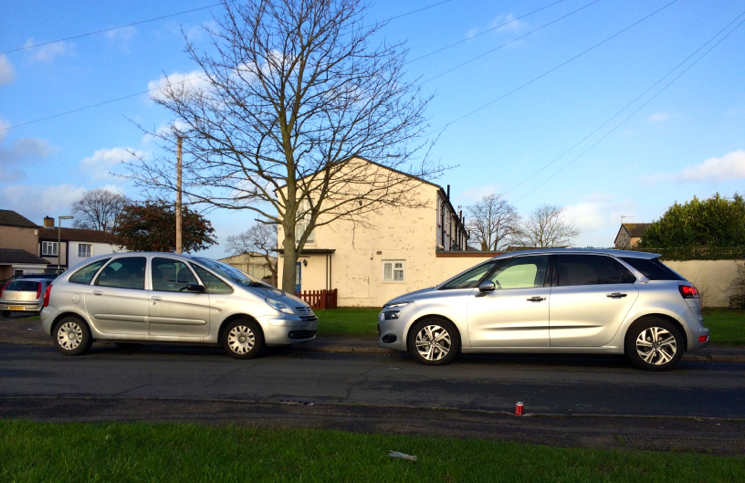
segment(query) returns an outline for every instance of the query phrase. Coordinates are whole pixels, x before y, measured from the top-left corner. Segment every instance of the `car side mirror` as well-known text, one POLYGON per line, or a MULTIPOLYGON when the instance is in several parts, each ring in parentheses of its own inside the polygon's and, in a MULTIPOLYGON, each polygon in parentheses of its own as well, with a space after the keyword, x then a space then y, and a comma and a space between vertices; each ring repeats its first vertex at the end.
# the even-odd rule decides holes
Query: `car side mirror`
POLYGON ((490 280, 485 280, 479 284, 478 288, 481 294, 485 294, 485 293, 494 291, 496 288, 496 286, 494 282, 490 280))
POLYGON ((204 286, 197 284, 189 284, 186 286, 186 290, 190 292, 206 293, 206 289, 204 286))

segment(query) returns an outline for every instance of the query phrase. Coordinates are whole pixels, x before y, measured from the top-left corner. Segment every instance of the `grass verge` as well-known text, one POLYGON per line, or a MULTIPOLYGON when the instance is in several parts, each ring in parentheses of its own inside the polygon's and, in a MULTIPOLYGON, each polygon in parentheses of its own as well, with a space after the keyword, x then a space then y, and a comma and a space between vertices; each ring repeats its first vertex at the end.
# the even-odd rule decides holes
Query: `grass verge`
POLYGON ((710 329, 710 341, 712 344, 725 345, 745 345, 745 310, 741 309, 705 309, 703 312, 705 326, 710 329))
POLYGON ((602 481, 606 482, 745 481, 745 460, 741 457, 717 457, 709 455, 557 448, 478 440, 461 440, 400 435, 390 436, 301 429, 296 430, 161 424, 55 424, 20 421, 0 422, 0 480, 17 482, 58 481, 162 481, 185 482, 207 481, 274 482, 296 481, 311 482, 345 481, 386 482, 426 481, 431 482, 481 482, 490 481, 535 482, 541 481, 562 482, 602 481), (389 449, 418 456, 417 463, 387 457, 389 449))

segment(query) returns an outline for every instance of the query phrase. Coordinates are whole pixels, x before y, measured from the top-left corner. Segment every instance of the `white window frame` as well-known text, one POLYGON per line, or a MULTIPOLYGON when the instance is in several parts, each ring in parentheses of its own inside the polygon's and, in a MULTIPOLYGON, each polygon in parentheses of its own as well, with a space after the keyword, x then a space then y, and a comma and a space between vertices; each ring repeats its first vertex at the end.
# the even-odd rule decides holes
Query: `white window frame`
POLYGON ((42 241, 42 256, 58 257, 59 251, 58 242, 42 241))
POLYGON ((381 278, 383 283, 406 283, 406 260, 382 260, 382 274, 381 278), (389 279, 386 278, 386 265, 391 265, 391 278, 389 279), (395 272, 399 270, 403 272, 402 276, 402 280, 395 280, 395 272), (398 263, 402 264, 401 268, 395 268, 398 263))
MULTIPOLYGON (((300 204, 299 209, 301 215, 299 219, 296 224, 296 240, 299 240, 303 235, 308 226, 311 215, 310 212, 310 204, 307 200, 303 199, 300 204)), ((308 244, 315 244, 315 230, 312 230, 306 242, 308 244)))
POLYGON ((92 256, 92 244, 83 243, 79 243, 78 246, 78 258, 88 258, 92 256), (87 247, 87 255, 83 254, 81 254, 81 248, 83 247, 87 247))

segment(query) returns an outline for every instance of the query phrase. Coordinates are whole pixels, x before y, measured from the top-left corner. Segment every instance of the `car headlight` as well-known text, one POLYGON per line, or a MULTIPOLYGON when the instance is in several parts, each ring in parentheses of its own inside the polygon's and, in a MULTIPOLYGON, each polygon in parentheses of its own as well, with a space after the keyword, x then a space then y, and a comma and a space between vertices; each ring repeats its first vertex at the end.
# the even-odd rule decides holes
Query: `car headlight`
POLYGON ((385 311, 381 314, 383 314, 383 319, 386 320, 394 320, 399 319, 400 312, 396 310, 392 311, 385 311))
POLYGON ((289 314, 293 314, 292 309, 286 304, 277 300, 266 298, 265 300, 267 304, 276 310, 283 313, 289 314))
POLYGON ((390 308, 395 308, 402 307, 407 305, 412 302, 406 301, 401 301, 403 302, 399 302, 388 304, 387 304, 383 307, 387 309, 390 308))

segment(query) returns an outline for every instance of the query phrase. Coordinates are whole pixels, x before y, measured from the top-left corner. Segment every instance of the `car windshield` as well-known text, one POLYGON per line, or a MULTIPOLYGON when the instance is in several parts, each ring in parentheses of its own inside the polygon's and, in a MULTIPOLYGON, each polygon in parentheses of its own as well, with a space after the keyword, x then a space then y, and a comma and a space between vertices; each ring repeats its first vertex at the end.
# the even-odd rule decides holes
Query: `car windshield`
POLYGON ((228 279, 246 286, 259 287, 269 287, 271 286, 250 275, 229 265, 210 259, 198 257, 193 257, 193 260, 216 273, 228 279))

